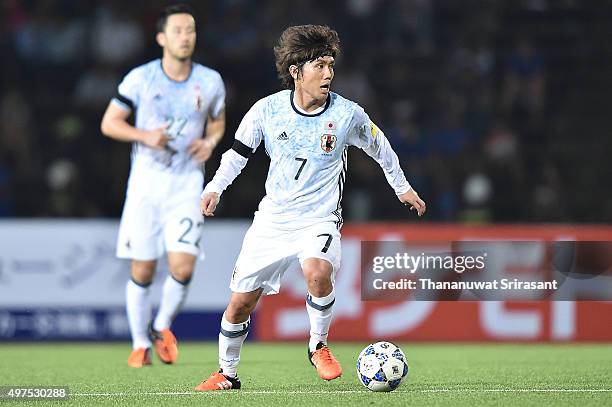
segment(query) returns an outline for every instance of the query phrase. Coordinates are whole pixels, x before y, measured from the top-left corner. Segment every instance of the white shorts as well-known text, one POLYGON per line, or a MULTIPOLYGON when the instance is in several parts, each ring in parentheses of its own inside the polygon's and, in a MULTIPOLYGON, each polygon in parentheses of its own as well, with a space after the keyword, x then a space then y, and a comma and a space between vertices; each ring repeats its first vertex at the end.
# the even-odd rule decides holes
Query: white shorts
POLYGON ((230 287, 233 292, 251 292, 263 287, 263 295, 277 294, 280 290, 281 278, 288 269, 299 269, 305 260, 309 258, 319 258, 329 261, 333 267, 332 282, 340 266, 341 250, 340 233, 334 222, 326 221, 312 224, 298 230, 288 230, 257 218, 247 232, 231 278, 230 287))
POLYGON ((136 260, 156 260, 166 252, 183 252, 198 256, 200 252, 199 244, 202 233, 204 220, 199 207, 199 196, 193 196, 181 202, 171 206, 164 205, 163 201, 140 196, 128 197, 125 203, 120 224, 116 255, 120 258, 126 258, 136 260))
POLYGON ((179 172, 155 169, 145 160, 133 159, 118 237, 117 257, 138 260, 154 260, 160 258, 165 252, 182 252, 197 256, 200 252, 199 244, 204 220, 199 208, 200 202, 199 194, 203 183, 203 174, 201 170, 179 172))

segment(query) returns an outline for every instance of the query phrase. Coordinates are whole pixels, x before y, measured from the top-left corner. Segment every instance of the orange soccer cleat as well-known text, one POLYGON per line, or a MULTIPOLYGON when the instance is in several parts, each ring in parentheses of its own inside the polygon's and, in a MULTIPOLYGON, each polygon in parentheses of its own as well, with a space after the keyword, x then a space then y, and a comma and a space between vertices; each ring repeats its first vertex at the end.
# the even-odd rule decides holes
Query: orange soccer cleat
POLYGON ((150 348, 139 348, 132 351, 128 359, 128 366, 134 368, 140 368, 146 365, 152 365, 150 354, 150 348))
POLYGON ((342 375, 342 369, 339 363, 333 355, 327 345, 321 342, 318 343, 314 352, 308 351, 309 359, 312 365, 316 367, 318 375, 323 379, 329 381, 337 378, 342 375))
POLYGON ((240 389, 241 383, 238 377, 233 378, 226 376, 222 374, 222 369, 217 372, 212 373, 209 378, 203 381, 197 386, 195 388, 196 391, 206 391, 225 390, 240 389))
POLYGON ((167 328, 160 331, 158 331, 151 329, 151 338, 155 347, 156 352, 159 358, 163 363, 170 364, 175 363, 177 359, 178 355, 178 351, 176 338, 169 328, 167 328))

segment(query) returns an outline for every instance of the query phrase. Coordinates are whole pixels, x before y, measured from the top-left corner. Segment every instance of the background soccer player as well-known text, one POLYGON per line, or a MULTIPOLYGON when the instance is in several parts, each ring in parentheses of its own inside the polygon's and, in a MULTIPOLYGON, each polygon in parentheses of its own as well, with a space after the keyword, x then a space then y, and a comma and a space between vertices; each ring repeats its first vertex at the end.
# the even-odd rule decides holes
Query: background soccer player
POLYGON ((334 76, 334 60, 340 50, 338 34, 327 26, 293 26, 283 32, 275 49, 277 71, 284 86, 288 89, 269 96, 257 102, 244 117, 237 131, 232 149, 224 153, 219 169, 202 194, 201 208, 203 215, 212 216, 221 194, 234 180, 262 141, 271 160, 266 185, 266 195, 261 202, 251 227, 247 233, 231 279, 232 297, 222 318, 219 339, 219 361, 221 369, 195 388, 202 391, 241 388, 237 370, 242 345, 249 331, 250 315, 261 295, 279 293, 281 276, 292 266, 301 266, 308 289, 306 304, 311 326, 308 356, 321 378, 332 381, 343 373, 341 367, 327 346, 327 338, 335 299, 334 276, 340 265, 340 230, 343 220, 340 206, 345 178, 348 147, 352 145, 360 148, 378 162, 400 201, 410 206, 421 216, 426 212, 425 204, 406 180, 397 157, 385 137, 360 106, 330 91, 330 86, 334 76))
POLYGON ((117 95, 110 103, 101 122, 102 133, 114 139, 133 143, 132 162, 118 240, 117 257, 132 259, 131 276, 126 288, 127 311, 133 343, 133 351, 128 360, 128 366, 135 367, 151 364, 150 349, 153 342, 158 355, 164 363, 175 363, 178 352, 175 338, 169 328, 185 299, 199 249, 198 243, 202 232, 203 218, 199 210, 199 192, 203 184, 203 165, 223 136, 225 128, 225 87, 218 72, 191 61, 196 41, 196 26, 193 11, 186 5, 175 5, 165 9, 159 19, 156 38, 163 51, 163 57, 140 66, 129 72, 119 86, 117 95), (166 249, 170 272, 164 283, 159 311, 150 329, 151 308, 149 292, 158 259, 166 249), (128 124, 127 119, 133 111, 136 115, 135 126, 128 124))

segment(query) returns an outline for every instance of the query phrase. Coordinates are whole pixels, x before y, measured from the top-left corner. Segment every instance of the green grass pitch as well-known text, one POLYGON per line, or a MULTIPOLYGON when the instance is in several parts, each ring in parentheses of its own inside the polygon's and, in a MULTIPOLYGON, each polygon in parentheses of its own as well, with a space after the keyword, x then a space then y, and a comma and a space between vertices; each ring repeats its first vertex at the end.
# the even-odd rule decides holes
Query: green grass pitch
MULTIPOLYGON (((50 405, 165 406, 227 405, 232 406, 400 406, 447 405, 451 406, 506 405, 526 406, 561 405, 593 406, 612 405, 612 344, 564 345, 492 344, 399 344, 406 354, 410 365, 410 373, 402 385, 392 393, 375 393, 367 391, 358 381, 355 371, 356 356, 367 343, 331 343, 332 349, 343 366, 343 377, 328 383, 321 380, 307 361, 305 343, 258 343, 246 341, 239 372, 244 388, 237 391, 201 393, 192 392, 192 388, 216 368, 217 343, 181 343, 178 364, 171 366, 164 365, 154 356, 154 366, 141 369, 127 368, 126 361, 130 349, 128 344, 0 344, 0 386, 69 386, 70 400, 35 402, 36 406, 50 405)), ((22 404, 12 402, 4 405, 22 404)))

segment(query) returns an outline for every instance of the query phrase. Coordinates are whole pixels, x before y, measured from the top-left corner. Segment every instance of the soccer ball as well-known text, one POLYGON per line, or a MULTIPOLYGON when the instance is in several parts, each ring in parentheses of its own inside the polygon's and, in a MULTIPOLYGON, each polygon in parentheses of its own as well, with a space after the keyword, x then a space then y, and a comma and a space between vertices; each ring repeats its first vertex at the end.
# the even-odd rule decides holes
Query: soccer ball
POLYGON ((379 392, 388 392, 396 389, 407 375, 409 370, 406 358, 401 349, 392 343, 384 341, 371 344, 364 348, 357 359, 357 372, 360 382, 367 388, 372 391, 379 392))

